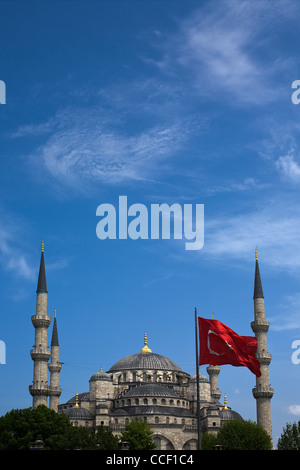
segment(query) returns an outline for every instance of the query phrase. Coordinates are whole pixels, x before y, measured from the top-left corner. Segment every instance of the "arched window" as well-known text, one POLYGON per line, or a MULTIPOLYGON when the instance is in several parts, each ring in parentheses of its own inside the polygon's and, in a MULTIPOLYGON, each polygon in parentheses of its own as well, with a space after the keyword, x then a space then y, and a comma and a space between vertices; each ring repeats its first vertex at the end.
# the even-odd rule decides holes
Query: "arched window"
POLYGON ((159 417, 155 417, 155 423, 158 424, 159 422, 159 417))
POLYGON ((157 399, 155 398, 154 397, 152 401, 153 405, 156 405, 157 403, 157 399))
POLYGON ((144 398, 143 403, 147 405, 148 403, 148 399, 146 398, 144 398))

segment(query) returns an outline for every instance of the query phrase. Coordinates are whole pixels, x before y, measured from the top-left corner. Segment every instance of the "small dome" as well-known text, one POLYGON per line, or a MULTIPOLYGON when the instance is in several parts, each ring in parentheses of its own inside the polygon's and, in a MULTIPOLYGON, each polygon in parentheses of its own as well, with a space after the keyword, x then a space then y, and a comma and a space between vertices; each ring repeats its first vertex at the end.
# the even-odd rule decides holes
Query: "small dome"
POLYGON ((136 387, 132 388, 119 398, 142 397, 150 397, 148 396, 155 397, 181 398, 179 394, 173 389, 163 385, 159 384, 145 384, 141 385, 137 385, 136 387))
POLYGON ((221 409, 220 412, 220 417, 222 421, 237 420, 243 420, 242 416, 237 412, 228 408, 226 409, 221 409))
POLYGON ((75 420, 91 420, 93 419, 93 415, 85 408, 83 408, 79 406, 75 406, 63 410, 63 413, 70 419, 75 420))
POLYGON ((108 374, 102 371, 102 367, 100 371, 96 373, 91 376, 90 381, 98 381, 96 380, 103 381, 111 381, 111 376, 108 374))
POLYGON ((67 404, 72 405, 70 404, 76 403, 76 396, 77 395, 78 401, 81 403, 81 402, 85 401, 89 401, 89 392, 85 392, 74 396, 67 401, 67 404))
MULTIPOLYGON (((209 383, 209 381, 207 377, 199 373, 199 382, 205 383, 209 383)), ((197 374, 193 375, 190 379, 189 382, 196 382, 197 380, 197 374)))

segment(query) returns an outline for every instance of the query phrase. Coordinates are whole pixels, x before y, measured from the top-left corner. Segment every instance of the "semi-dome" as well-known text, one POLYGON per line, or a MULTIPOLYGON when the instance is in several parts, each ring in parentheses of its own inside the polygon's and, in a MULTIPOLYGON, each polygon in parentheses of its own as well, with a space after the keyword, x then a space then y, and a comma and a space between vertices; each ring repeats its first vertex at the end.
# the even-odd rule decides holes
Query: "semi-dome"
POLYGON ((121 398, 142 397, 148 397, 146 396, 156 397, 181 398, 180 396, 176 391, 169 387, 164 385, 152 383, 153 384, 144 384, 133 387, 123 394, 121 398))
POLYGON ((144 346, 140 352, 125 357, 117 362, 110 368, 108 372, 114 372, 126 370, 158 370, 175 371, 182 372, 182 369, 175 363, 171 360, 166 357, 152 352, 149 348, 147 344, 147 336, 145 331, 144 342, 144 346))

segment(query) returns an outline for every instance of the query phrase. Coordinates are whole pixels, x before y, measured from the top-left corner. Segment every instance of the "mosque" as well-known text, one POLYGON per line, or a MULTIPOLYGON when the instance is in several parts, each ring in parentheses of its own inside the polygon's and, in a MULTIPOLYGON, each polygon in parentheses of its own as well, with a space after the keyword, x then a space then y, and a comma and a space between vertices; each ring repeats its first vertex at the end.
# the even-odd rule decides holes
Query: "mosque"
MULTIPOLYGON (((86 392, 74 395, 65 404, 60 404, 59 400, 62 390, 59 386, 59 375, 63 364, 59 360, 59 345, 56 313, 54 317, 50 350, 47 345, 47 331, 52 319, 47 313, 47 289, 44 253, 44 244, 42 248, 36 298, 36 315, 32 316, 32 322, 35 329, 35 344, 30 354, 34 362, 33 383, 28 387, 33 399, 33 407, 43 404, 47 406, 49 396, 49 408, 66 415, 75 426, 83 426, 96 429, 101 425, 112 430, 115 435, 119 434, 132 419, 145 420, 151 427, 157 450, 192 450, 197 448, 197 375, 191 376, 170 359, 150 350, 148 344, 147 333, 144 334, 144 345, 140 351, 120 359, 105 372, 101 369, 91 376, 86 392), (48 370, 50 374, 50 382, 48 385, 48 370)), ((263 426, 272 438, 271 413, 270 401, 273 395, 273 390, 269 384, 269 365, 272 357, 267 351, 266 335, 270 323, 265 320, 264 299, 256 251, 256 259, 254 289, 254 321, 250 323, 257 340, 257 358, 260 362, 261 376, 256 378, 256 386, 252 391, 256 401, 257 415, 257 422, 263 426)), ((225 421, 236 419, 243 419, 240 414, 227 406, 226 394, 223 405, 220 400, 222 394, 218 386, 218 376, 221 370, 219 366, 208 365, 206 369, 208 377, 199 373, 201 432, 217 433, 225 421)))

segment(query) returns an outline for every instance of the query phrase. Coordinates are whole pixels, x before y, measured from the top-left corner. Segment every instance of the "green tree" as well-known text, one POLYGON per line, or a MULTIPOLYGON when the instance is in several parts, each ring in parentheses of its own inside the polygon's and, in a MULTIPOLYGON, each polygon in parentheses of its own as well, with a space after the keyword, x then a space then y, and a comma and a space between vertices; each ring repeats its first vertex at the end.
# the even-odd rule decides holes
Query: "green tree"
POLYGON ((204 432, 206 433, 202 433, 201 438, 201 446, 202 450, 213 450, 214 446, 218 444, 217 437, 217 435, 212 433, 204 432))
POLYGON ((46 445, 47 439, 55 435, 61 436, 67 433, 73 426, 64 414, 58 414, 44 406, 43 404, 34 409, 29 408, 13 410, 0 417, 0 450, 6 449, 10 450, 23 449, 28 449, 30 443, 40 438, 46 445))
POLYGON ((96 433, 96 437, 97 445, 99 450, 117 450, 118 446, 119 438, 113 435, 112 431, 109 429, 104 428, 103 426, 99 426, 99 427, 96 433))
POLYGON ((153 433, 147 422, 140 420, 133 419, 131 422, 125 425, 125 430, 121 434, 121 441, 127 441, 129 445, 129 450, 152 450, 156 448, 155 443, 153 439, 153 433))
POLYGON ((225 423, 221 428, 217 436, 217 444, 222 445, 223 450, 272 450, 272 442, 270 437, 263 427, 249 420, 232 420, 225 423))
POLYGON ((28 450, 30 443, 39 439, 43 441, 45 450, 81 449, 83 450, 98 449, 98 443, 93 430, 88 428, 80 427, 74 427, 65 414, 61 413, 57 413, 43 405, 41 405, 34 409, 30 408, 10 411, 0 418, 0 450, 28 450))
POLYGON ((299 420, 297 424, 296 422, 292 423, 287 423, 287 424, 278 440, 277 447, 278 450, 300 450, 300 422, 299 420))

